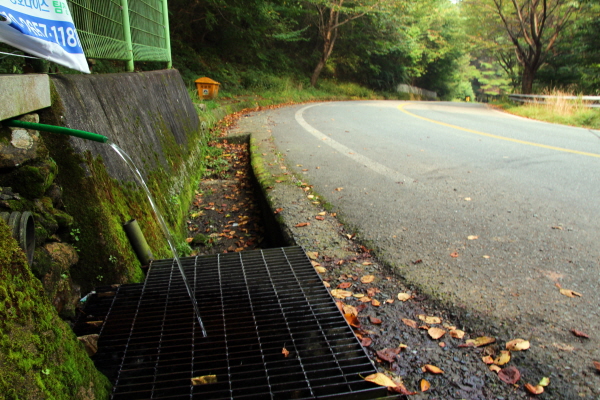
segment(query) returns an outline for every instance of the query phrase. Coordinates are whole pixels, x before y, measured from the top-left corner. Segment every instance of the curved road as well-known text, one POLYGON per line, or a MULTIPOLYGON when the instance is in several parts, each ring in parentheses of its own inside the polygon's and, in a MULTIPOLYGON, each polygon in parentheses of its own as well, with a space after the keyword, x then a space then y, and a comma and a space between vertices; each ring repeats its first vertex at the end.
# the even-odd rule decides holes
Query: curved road
POLYGON ((593 373, 592 360, 600 361, 600 260, 598 220, 600 213, 600 132, 532 121, 502 113, 477 104, 380 101, 360 101, 305 105, 270 111, 269 116, 276 145, 300 174, 342 214, 345 222, 359 231, 361 237, 378 249, 378 255, 401 274, 409 283, 474 315, 480 315, 491 321, 502 321, 510 332, 548 349, 550 355, 564 366, 564 376, 578 375, 592 386, 600 386, 598 375, 593 373), (557 286, 582 294, 574 299, 561 294, 557 286), (590 340, 583 340, 570 333, 573 328, 590 335, 590 340))

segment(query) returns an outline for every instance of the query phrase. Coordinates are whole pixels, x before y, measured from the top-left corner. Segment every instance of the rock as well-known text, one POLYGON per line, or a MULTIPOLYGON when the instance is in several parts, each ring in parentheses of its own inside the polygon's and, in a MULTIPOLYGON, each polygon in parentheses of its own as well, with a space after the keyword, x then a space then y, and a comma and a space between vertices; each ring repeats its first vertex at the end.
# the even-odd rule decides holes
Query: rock
POLYGON ((46 293, 58 313, 64 318, 69 318, 74 316, 76 306, 81 295, 80 287, 74 284, 70 277, 68 272, 70 268, 78 262, 79 258, 76 250, 70 244, 55 242, 44 244, 42 249, 49 257, 38 257, 41 263, 43 258, 45 258, 46 265, 42 266, 38 265, 33 268, 38 271, 45 270, 46 273, 41 280, 46 293))
POLYGON ((52 242, 44 245, 44 249, 48 252, 53 262, 57 264, 61 273, 68 271, 70 267, 76 264, 79 259, 77 251, 70 244, 64 243, 52 242))
MULTIPOLYGON (((12 127, 0 129, 0 169, 14 169, 26 163, 43 159, 48 157, 48 152, 38 131, 12 127)), ((20 119, 29 122, 39 122, 39 117, 35 114, 31 114, 20 119)))
POLYGON ((53 183, 58 170, 56 163, 50 158, 46 158, 35 161, 28 160, 29 163, 13 170, 13 171, 0 177, 0 183, 4 186, 9 186, 23 197, 31 199, 41 197, 53 183))

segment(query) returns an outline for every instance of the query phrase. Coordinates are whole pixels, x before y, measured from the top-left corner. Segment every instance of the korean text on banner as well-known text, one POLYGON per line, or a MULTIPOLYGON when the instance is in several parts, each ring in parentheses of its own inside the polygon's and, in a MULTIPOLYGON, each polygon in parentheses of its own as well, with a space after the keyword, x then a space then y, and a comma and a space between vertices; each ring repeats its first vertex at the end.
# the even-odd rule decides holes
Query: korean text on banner
POLYGON ((88 65, 68 7, 65 0, 0 0, 0 40, 10 45, 35 56, 54 62, 85 73, 90 73, 88 65))

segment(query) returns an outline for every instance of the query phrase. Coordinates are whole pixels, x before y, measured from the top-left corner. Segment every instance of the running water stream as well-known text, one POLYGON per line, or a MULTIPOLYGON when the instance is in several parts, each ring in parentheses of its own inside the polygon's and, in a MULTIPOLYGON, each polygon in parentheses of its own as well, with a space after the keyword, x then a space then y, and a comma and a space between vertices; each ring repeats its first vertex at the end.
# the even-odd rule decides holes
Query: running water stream
POLYGON ((177 264, 184 283, 193 305, 196 316, 204 337, 208 336, 202 321, 194 292, 191 288, 188 282, 179 256, 175 246, 173 238, 161 214, 147 185, 140 172, 133 161, 127 153, 116 144, 110 140, 105 142, 121 157, 131 170, 139 184, 142 186, 147 196, 158 221, 161 228, 166 238, 174 257, 174 259, 177 264))

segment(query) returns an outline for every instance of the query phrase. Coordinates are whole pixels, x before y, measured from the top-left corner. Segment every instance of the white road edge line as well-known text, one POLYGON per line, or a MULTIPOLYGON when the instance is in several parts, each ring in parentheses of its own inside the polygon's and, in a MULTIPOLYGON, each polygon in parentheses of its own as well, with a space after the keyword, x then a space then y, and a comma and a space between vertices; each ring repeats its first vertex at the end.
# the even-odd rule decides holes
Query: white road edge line
POLYGON ((295 113, 295 118, 299 125, 308 132, 321 141, 342 154, 356 162, 365 166, 375 172, 393 180, 395 182, 402 182, 408 184, 413 183, 413 179, 383 165, 369 158, 359 154, 355 151, 329 137, 313 127, 305 121, 302 115, 306 109, 322 105, 322 103, 318 104, 315 104, 302 108, 295 113))

